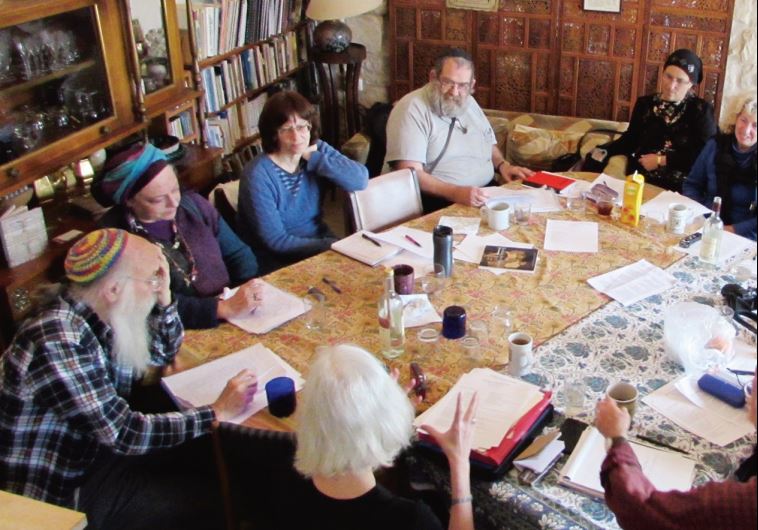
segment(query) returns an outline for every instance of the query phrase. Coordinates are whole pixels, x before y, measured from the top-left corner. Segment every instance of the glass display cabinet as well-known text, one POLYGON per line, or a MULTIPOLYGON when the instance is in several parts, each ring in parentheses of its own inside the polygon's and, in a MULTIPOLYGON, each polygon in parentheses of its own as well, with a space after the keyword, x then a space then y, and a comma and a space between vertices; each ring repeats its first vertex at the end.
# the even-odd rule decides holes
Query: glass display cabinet
POLYGON ((0 30, 0 190, 7 192, 22 186, 80 156, 86 156, 120 134, 125 135, 136 130, 132 104, 132 98, 119 7, 115 1, 85 0, 63 2, 16 0, 5 0, 2 4, 3 15, 0 30), (108 35, 108 45, 104 46, 103 35, 108 35))

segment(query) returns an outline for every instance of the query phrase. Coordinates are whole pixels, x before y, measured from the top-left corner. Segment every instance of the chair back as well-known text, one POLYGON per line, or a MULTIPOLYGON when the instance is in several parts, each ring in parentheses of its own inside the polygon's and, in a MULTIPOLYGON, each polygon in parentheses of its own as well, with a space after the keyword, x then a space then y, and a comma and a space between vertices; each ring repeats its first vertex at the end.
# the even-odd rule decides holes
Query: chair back
POLYGON ((395 171, 370 179, 366 189, 349 193, 348 204, 352 231, 364 230, 379 231, 418 217, 423 214, 423 208, 418 180, 415 170, 407 168, 395 171))
POLYGON ((237 232, 236 221, 238 203, 239 185, 239 180, 232 181, 217 185, 212 191, 209 197, 210 202, 218 210, 222 217, 232 229, 233 231, 237 232))

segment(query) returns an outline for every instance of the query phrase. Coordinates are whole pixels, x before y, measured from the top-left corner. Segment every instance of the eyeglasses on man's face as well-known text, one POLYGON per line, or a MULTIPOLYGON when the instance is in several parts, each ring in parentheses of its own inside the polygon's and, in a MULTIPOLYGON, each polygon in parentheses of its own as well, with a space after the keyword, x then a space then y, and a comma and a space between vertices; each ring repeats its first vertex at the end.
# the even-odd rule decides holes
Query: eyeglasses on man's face
POLYGON ((439 77, 438 81, 443 91, 447 92, 452 90, 453 88, 457 88, 457 91, 461 93, 467 93, 470 91, 472 84, 471 82, 456 82, 452 80, 445 77, 439 77))
POLYGON ((163 284, 163 279, 156 274, 148 278, 140 278, 132 276, 126 276, 126 278, 136 281, 145 283, 149 285, 153 290, 157 290, 161 288, 163 284))
POLYGON ((312 129, 312 124, 308 122, 304 122, 299 124, 280 127, 277 132, 281 135, 288 135, 294 132, 301 134, 308 132, 312 129))
POLYGON ((693 85, 688 77, 679 77, 668 72, 664 71, 663 76, 664 80, 669 83, 675 86, 688 86, 693 85))

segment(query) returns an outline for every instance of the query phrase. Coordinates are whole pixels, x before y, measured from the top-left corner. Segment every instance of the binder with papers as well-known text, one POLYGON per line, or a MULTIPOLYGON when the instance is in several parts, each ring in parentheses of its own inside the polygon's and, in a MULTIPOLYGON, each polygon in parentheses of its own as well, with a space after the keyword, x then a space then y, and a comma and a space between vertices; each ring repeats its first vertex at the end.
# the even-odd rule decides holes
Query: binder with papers
MULTIPOLYGON (((474 392, 478 392, 480 401, 474 438, 474 448, 470 456, 473 471, 477 476, 489 480, 498 478, 512 467, 513 460, 524 450, 552 417, 551 392, 543 392, 535 385, 501 374, 490 369, 478 368, 464 375, 443 398, 416 419, 414 425, 430 424, 443 431, 448 429, 454 413, 457 395, 462 392, 466 398, 464 404, 474 392)), ((419 430, 419 446, 439 454, 440 450, 431 436, 419 430)))
MULTIPOLYGON (((559 483, 576 490, 600 498, 604 497, 604 490, 600 482, 600 471, 602 463, 606 456, 605 439, 595 427, 588 427, 584 431, 569 459, 562 469, 559 483)), ((680 490, 685 491, 691 488, 696 462, 682 455, 647 445, 629 441, 631 446, 640 463, 642 470, 653 485, 660 491, 680 490)))

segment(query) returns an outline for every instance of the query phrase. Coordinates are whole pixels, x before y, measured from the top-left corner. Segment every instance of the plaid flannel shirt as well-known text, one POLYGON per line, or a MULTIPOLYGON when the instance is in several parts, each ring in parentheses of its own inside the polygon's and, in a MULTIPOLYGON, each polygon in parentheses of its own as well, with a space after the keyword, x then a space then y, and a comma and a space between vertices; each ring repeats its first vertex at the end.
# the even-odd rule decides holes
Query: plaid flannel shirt
MULTIPOLYGON (((180 412, 160 414, 144 414, 130 410, 126 399, 136 378, 132 369, 117 364, 111 356, 113 331, 86 304, 76 301, 64 293, 49 306, 23 325, 0 360, 0 488, 37 499, 73 507, 75 502, 75 490, 82 482, 99 449, 106 448, 118 454, 137 455, 176 445, 210 431, 215 415, 209 406, 180 412)), ((164 308, 156 307, 149 317, 152 363, 161 366, 172 361, 183 339, 183 328, 175 304, 164 308)))

